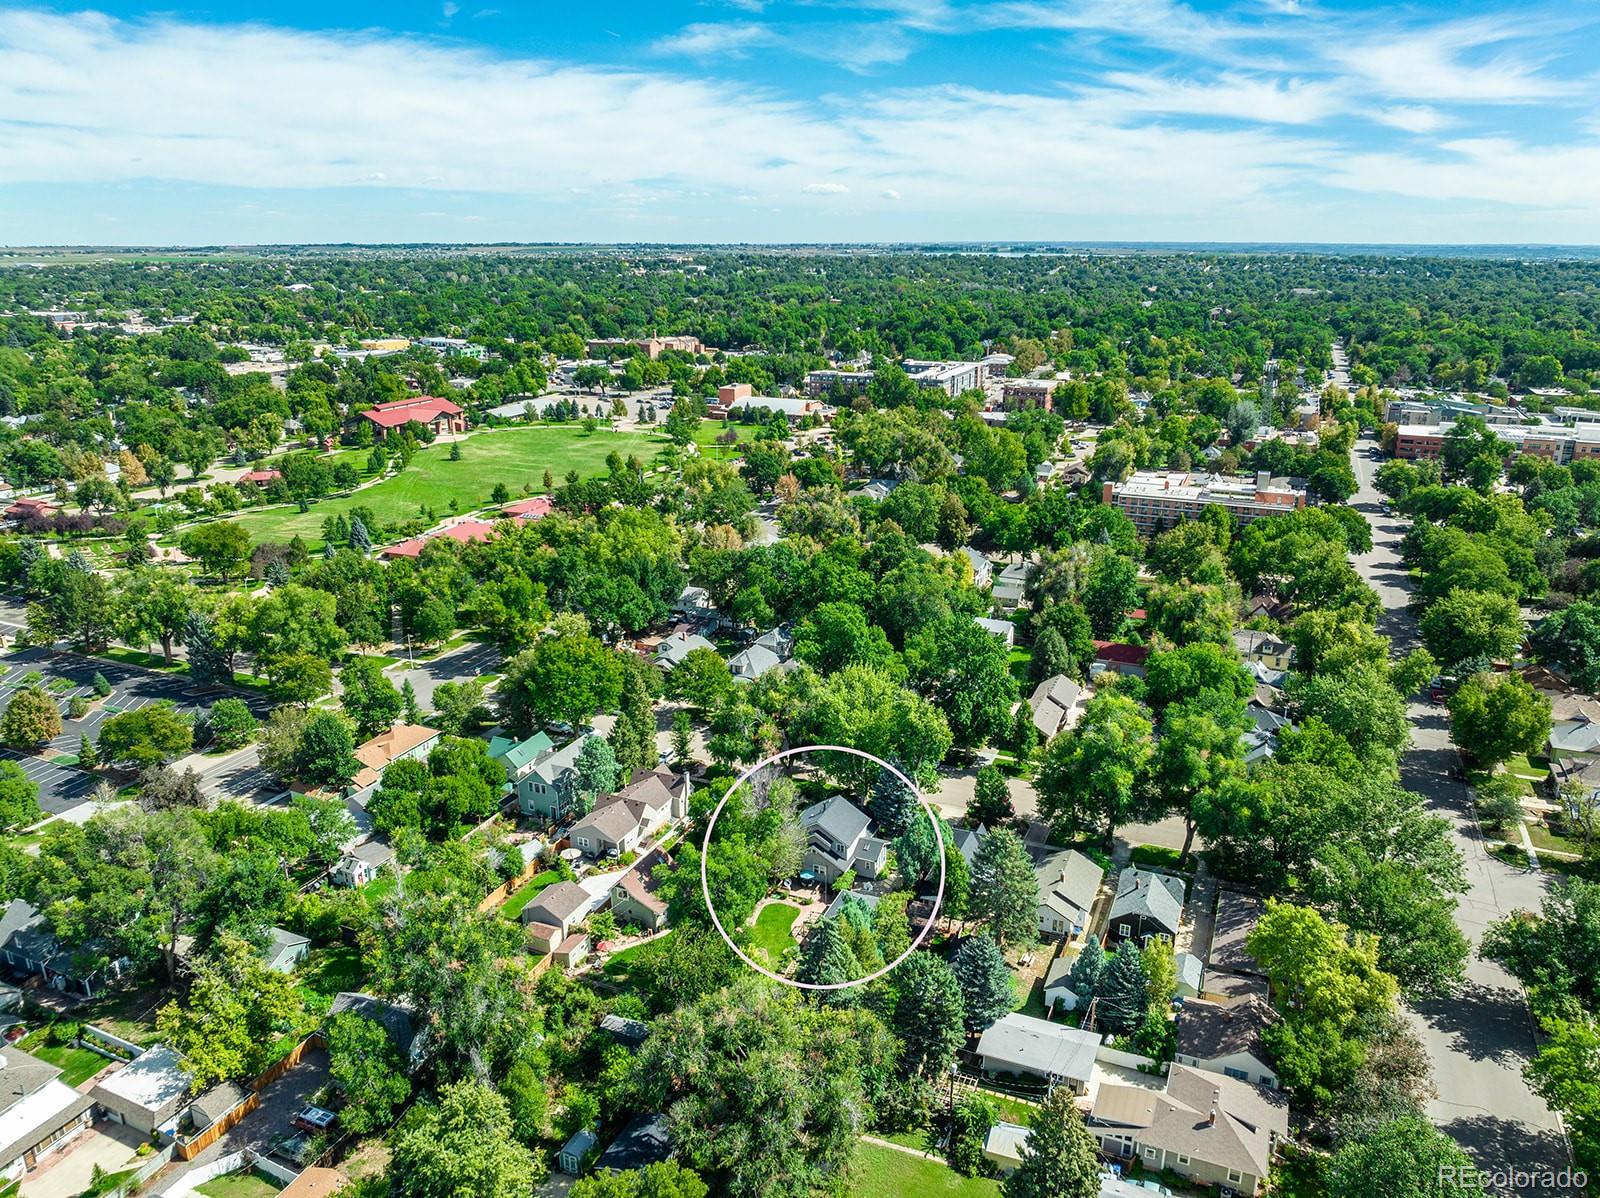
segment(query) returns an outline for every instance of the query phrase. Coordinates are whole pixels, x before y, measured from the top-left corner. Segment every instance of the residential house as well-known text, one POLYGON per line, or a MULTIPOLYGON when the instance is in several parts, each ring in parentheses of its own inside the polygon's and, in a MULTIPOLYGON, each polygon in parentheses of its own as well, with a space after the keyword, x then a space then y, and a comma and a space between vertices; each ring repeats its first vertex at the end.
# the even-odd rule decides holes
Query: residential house
POLYGON ((879 896, 863 890, 838 891, 823 913, 822 919, 831 919, 853 912, 853 919, 861 926, 868 926, 873 914, 879 903, 879 896))
POLYGON ((362 887, 377 879, 383 869, 393 863, 396 855, 392 846, 383 838, 373 837, 359 842, 348 849, 330 871, 329 879, 332 884, 349 888, 362 887))
POLYGON ((753 643, 746 647, 729 659, 730 672, 735 680, 753 682, 772 670, 784 665, 784 659, 768 647, 753 643))
POLYGON ((637 1116, 627 1124, 601 1155, 595 1165, 598 1172, 623 1172, 642 1169, 649 1165, 667 1160, 673 1154, 667 1120, 664 1114, 652 1113, 637 1116))
POLYGON ((1038 926, 1041 936, 1074 939, 1085 930, 1104 875, 1102 868, 1091 859, 1076 850, 1065 850, 1048 855, 1037 863, 1035 871, 1039 889, 1038 926))
POLYGON ((1117 880, 1117 890, 1108 915, 1108 942, 1134 940, 1142 945, 1154 938, 1175 939, 1180 925, 1185 898, 1185 882, 1181 879, 1170 875, 1129 867, 1123 869, 1117 880))
POLYGON ((980 825, 976 830, 963 827, 952 828, 954 846, 966 864, 970 868, 983 839, 987 834, 987 829, 980 825))
POLYGON ((569 834, 572 845, 591 857, 620 856, 647 843, 672 820, 687 816, 687 800, 691 785, 686 776, 681 778, 668 771, 646 771, 638 770, 627 785, 603 800, 587 815, 574 825, 569 834))
POLYGON ((539 893, 522 911, 521 918, 524 924, 543 924, 559 930, 559 940, 565 940, 596 906, 594 899, 577 882, 563 880, 552 884, 539 893))
MULTIPOLYGON (((556 747, 541 733, 518 745, 505 748, 502 760, 506 763, 509 780, 508 791, 515 797, 519 813, 526 817, 557 821, 565 817, 577 797, 576 763, 586 741, 597 734, 586 730, 567 744, 556 747)), ((491 756, 495 751, 495 743, 491 743, 491 756)))
POLYGON ((706 649, 716 653, 715 645, 706 638, 696 633, 686 633, 680 631, 665 637, 658 645, 655 651, 655 663, 669 672, 682 662, 690 652, 700 649, 706 649))
POLYGON ((147 1135, 175 1127, 179 1116, 189 1105, 192 1078, 176 1049, 164 1044, 149 1048, 131 1062, 99 1081, 90 1093, 111 1121, 125 1124, 147 1135))
POLYGON ((715 620, 719 615, 718 610, 708 590, 696 585, 687 585, 673 604, 671 609, 674 616, 681 620, 691 623, 699 623, 715 620))
POLYGON ((553 741, 542 729, 524 740, 498 735, 490 737, 488 752, 490 757, 500 762, 507 774, 507 794, 517 794, 520 803, 529 777, 539 759, 556 748, 553 741))
POLYGON ((1031 565, 1026 562, 1016 562, 1005 565, 992 582, 991 598, 997 610, 1008 613, 1022 605, 1025 599, 1026 588, 1031 565))
POLYGON ((0 956, 17 973, 39 977, 52 989, 92 998, 101 992, 106 984, 120 975, 127 961, 120 957, 104 970, 84 970, 61 944, 43 915, 23 898, 12 899, 0 916, 0 956))
POLYGON ((850 497, 862 497, 880 503, 896 490, 900 484, 899 480, 890 478, 872 479, 860 487, 850 492, 850 497))
POLYGON ((1274 633, 1259 630, 1239 629, 1232 634, 1233 645, 1247 665, 1257 665, 1279 674, 1287 673, 1293 667, 1295 652, 1294 646, 1274 633))
POLYGON ((632 925, 647 931, 658 931, 666 925, 667 905, 657 894, 659 884, 655 876, 656 868, 665 863, 666 857, 658 850, 653 850, 642 858, 613 884, 610 893, 611 909, 619 925, 626 927, 632 925))
POLYGON ((867 814, 842 796, 834 796, 801 811, 800 820, 809 840, 801 867, 823 883, 832 884, 845 870, 853 870, 858 877, 869 879, 876 877, 886 863, 887 843, 870 835, 871 820, 867 814))
POLYGON ((1094 640, 1096 655, 1090 666, 1091 678, 1103 672, 1109 671, 1124 676, 1143 678, 1146 674, 1146 663, 1150 651, 1148 646, 1117 642, 1094 640))
POLYGON ((966 558, 971 566, 974 586, 980 589, 990 585, 993 578, 993 565, 988 557, 970 546, 963 546, 955 552, 966 558))
POLYGON ((387 1033, 391 1044, 408 1072, 412 1071, 421 1064, 425 1056, 425 1040, 416 1024, 413 1011, 410 1007, 361 992, 338 992, 329 1009, 329 1019, 346 1012, 353 1012, 382 1026, 387 1033))
POLYGON ((437 435, 466 432, 467 420, 462 408, 450 400, 431 396, 419 396, 414 398, 378 404, 359 414, 374 427, 380 440, 386 439, 391 432, 413 422, 421 424, 437 435))
POLYGON ((1265 912, 1265 904, 1259 897, 1232 890, 1222 890, 1218 895, 1210 952, 1207 960, 1208 986, 1213 970, 1248 976, 1264 976, 1264 972, 1246 948, 1246 938, 1265 912))
POLYGON ((281 479, 283 474, 278 469, 258 469, 249 471, 240 476, 238 483, 243 485, 266 486, 281 479))
POLYGON ((1580 762, 1600 760, 1600 702, 1587 695, 1573 694, 1552 698, 1551 727, 1547 748, 1548 756, 1552 761, 1561 760, 1580 762))
POLYGON ((258 954, 268 968, 276 972, 287 974, 292 972, 297 964, 305 959, 309 952, 311 945, 309 938, 280 927, 273 927, 269 930, 267 946, 258 954))
POLYGON ((1033 723, 1046 740, 1065 730, 1069 730, 1076 727, 1092 694, 1091 690, 1063 673, 1040 681, 1027 701, 1031 710, 1033 723))
POLYGON ((1288 1132, 1287 1103, 1282 1093, 1175 1063, 1170 1069, 1165 1090, 1158 1091, 1135 1085, 1109 1084, 1100 1087, 1088 1124, 1105 1154, 1127 1160, 1137 1159, 1150 1171, 1168 1169, 1200 1185, 1218 1185, 1246 1195, 1257 1195, 1270 1169, 1274 1150, 1288 1132))
POLYGON ((982 1033, 977 1049, 984 1072, 1021 1074, 1046 1080, 1053 1085, 1068 1086, 1076 1095, 1086 1093, 1102 1037, 1098 1034, 1018 1013, 1012 1013, 1002 1018, 982 1033))
POLYGON ((982 629, 1001 640, 1008 649, 1013 647, 1015 639, 1015 625, 1009 620, 994 619, 980 616, 974 618, 974 622, 982 629))
POLYGON ((1215 1003, 1198 1000, 1184 1002, 1178 1013, 1176 1023, 1176 1060, 1180 1063, 1257 1085, 1278 1088, 1279 1082, 1272 1056, 1265 1043, 1264 1033, 1280 1019, 1265 998, 1252 995, 1225 1003, 1215 1003))
MULTIPOLYGON (((401 723, 359 745, 353 753, 361 765, 346 793, 347 800, 364 809, 371 796, 378 789, 384 773, 393 762, 404 759, 425 760, 440 739, 439 731, 425 726, 401 723)), ((314 793, 314 789, 295 782, 290 788, 297 793, 314 793)))
POLYGON ((52 1158, 74 1140, 95 1118, 95 1100, 60 1080, 61 1069, 10 1045, 0 1045, 0 1181, 13 1183, 52 1158))

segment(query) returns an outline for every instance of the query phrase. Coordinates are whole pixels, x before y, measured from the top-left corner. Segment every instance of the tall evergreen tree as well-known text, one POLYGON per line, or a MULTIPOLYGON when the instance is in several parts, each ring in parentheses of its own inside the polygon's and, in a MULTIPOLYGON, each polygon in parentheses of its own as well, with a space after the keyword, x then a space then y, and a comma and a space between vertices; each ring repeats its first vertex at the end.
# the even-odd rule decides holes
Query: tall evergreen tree
POLYGON ((866 809, 877 825, 873 834, 885 839, 893 839, 903 834, 919 816, 920 807, 915 792, 890 770, 880 767, 871 788, 866 809))
POLYGON ((401 692, 403 707, 403 720, 409 724, 420 724, 422 720, 422 713, 416 692, 413 684, 408 677, 402 685, 401 692))
POLYGON ((1034 1115, 1029 1137, 1021 1152, 1021 1164, 1006 1179, 1002 1188, 1003 1198, 1099 1198, 1101 1182, 1101 1171, 1095 1142, 1077 1110, 1070 1087, 1056 1087, 1034 1115))
POLYGON ((1033 865, 1019 837, 1008 828, 991 830, 982 841, 972 863, 968 911, 971 918, 987 920, 991 934, 1001 944, 1031 944, 1037 939, 1038 884, 1033 865))
POLYGON ((231 684, 233 680, 232 655, 223 651, 217 643, 213 621, 209 614, 196 610, 188 616, 181 638, 188 652, 190 676, 199 685, 231 684))
POLYGON ((951 968, 961 988, 964 1006, 966 1027, 969 1032, 982 1032, 1015 1007, 1015 991, 1011 972, 999 947, 990 936, 980 934, 966 940, 951 958, 951 968))
POLYGON ((1036 683, 1058 675, 1072 672, 1073 663, 1066 641, 1055 627, 1047 626, 1036 636, 1030 666, 1030 678, 1036 683))
POLYGON ((1095 992, 1096 1001, 1097 1029, 1114 1034, 1132 1034, 1142 1023, 1146 1015, 1148 982, 1142 955, 1130 940, 1121 945, 1102 974, 1095 992))
POLYGON ((360 516, 353 516, 350 520, 349 526, 348 543, 351 548, 364 554, 370 552, 372 545, 372 539, 365 523, 360 516))
MULTIPOLYGON (((796 975, 798 980, 813 985, 838 985, 861 976, 858 963, 850 947, 838 918, 822 919, 808 938, 796 975)), ((854 990, 826 992, 824 1000, 835 1004, 854 1001, 854 990)), ((771 966, 776 968, 779 962, 772 962, 771 966)))
POLYGON ((903 1064, 906 1073, 935 1079, 946 1073, 964 1039, 965 1015, 961 988, 949 964, 930 952, 920 951, 913 954, 893 974, 898 994, 892 1027, 904 1045, 903 1064))
POLYGON ((1073 965, 1069 978, 1069 987, 1078 998, 1080 1006, 1085 1005, 1096 992, 1106 965, 1106 959, 1098 935, 1091 933, 1073 965))

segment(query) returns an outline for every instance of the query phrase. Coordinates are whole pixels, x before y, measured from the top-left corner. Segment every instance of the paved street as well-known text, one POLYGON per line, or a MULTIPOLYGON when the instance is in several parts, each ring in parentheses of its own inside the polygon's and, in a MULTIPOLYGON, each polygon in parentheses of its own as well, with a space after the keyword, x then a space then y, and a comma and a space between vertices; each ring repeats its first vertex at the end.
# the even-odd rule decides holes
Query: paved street
POLYGON ((500 651, 495 645, 471 641, 429 660, 418 660, 414 663, 403 661, 390 667, 384 672, 398 689, 408 680, 412 683, 420 705, 425 712, 433 710, 433 694, 437 686, 445 682, 462 683, 499 670, 503 661, 500 651))
MULTIPOLYGON (((1481 1167, 1560 1168, 1568 1162, 1567 1146, 1556 1117, 1528 1087, 1521 1072, 1534 1050, 1534 1030, 1520 986, 1503 970, 1474 956, 1468 964, 1466 985, 1460 993, 1419 1006, 1413 1018, 1432 1059, 1438 1096, 1428 1107, 1434 1121, 1466 1147, 1481 1167)), ((1448 819, 1464 860, 1469 889, 1458 908, 1457 921, 1475 948, 1486 925, 1516 909, 1537 909, 1550 875, 1514 868, 1488 855, 1472 812, 1466 786, 1447 775, 1456 760, 1443 708, 1414 702, 1410 709, 1415 744, 1402 761, 1402 782, 1426 799, 1431 809, 1448 819)), ((1384 516, 1372 479, 1380 462, 1369 456, 1375 442, 1362 440, 1354 453, 1360 489, 1351 502, 1373 525, 1374 551, 1356 560, 1357 568, 1382 597, 1383 611, 1379 629, 1404 653, 1417 645, 1416 622, 1407 608, 1410 581, 1397 556, 1404 523, 1384 516)), ((1522 1194, 1568 1194, 1568 1190, 1529 1189, 1522 1194)))

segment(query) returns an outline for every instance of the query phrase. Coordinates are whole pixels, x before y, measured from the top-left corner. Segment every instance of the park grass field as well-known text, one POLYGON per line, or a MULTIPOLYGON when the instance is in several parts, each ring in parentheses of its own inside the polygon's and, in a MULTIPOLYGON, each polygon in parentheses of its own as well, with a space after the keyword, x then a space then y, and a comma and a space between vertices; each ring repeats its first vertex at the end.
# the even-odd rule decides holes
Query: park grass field
POLYGON ((353 493, 315 503, 303 514, 293 504, 247 512, 228 518, 246 528, 255 541, 286 542, 298 534, 313 550, 321 545, 323 520, 361 505, 371 509, 383 524, 418 518, 421 508, 431 508, 438 520, 450 516, 452 499, 461 513, 486 505, 495 485, 504 484, 515 499, 527 490, 542 492, 542 475, 547 468, 558 481, 573 469, 584 477, 604 473, 607 456, 613 451, 651 462, 666 444, 664 436, 599 429, 589 433, 573 425, 535 425, 480 431, 461 443, 462 460, 452 462, 448 443, 422 448, 403 472, 353 493))

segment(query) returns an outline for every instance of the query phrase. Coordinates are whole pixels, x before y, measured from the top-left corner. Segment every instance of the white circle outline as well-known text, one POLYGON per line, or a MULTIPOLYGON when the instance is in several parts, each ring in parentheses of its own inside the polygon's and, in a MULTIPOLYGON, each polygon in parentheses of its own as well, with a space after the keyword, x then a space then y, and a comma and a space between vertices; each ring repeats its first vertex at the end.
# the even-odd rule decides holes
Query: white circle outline
POLYGON ((938 814, 916 786, 899 768, 877 756, 852 747, 836 745, 807 745, 782 750, 759 761, 744 772, 729 788, 712 812, 701 846, 700 873, 702 894, 716 931, 735 954, 748 966, 769 979, 800 990, 827 991, 845 990, 863 985, 884 976, 904 962, 920 947, 931 931, 942 907, 946 881, 945 844, 938 814), (877 971, 865 977, 839 983, 807 983, 775 973, 754 961, 741 950, 722 925, 710 897, 707 868, 709 848, 716 821, 730 798, 759 771, 787 758, 816 752, 840 752, 868 760, 891 772, 909 788, 930 820, 938 846, 939 883, 934 906, 920 932, 904 953, 877 971))

